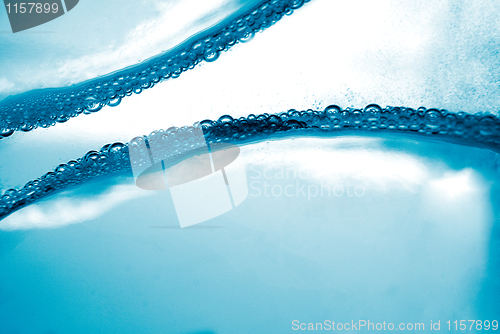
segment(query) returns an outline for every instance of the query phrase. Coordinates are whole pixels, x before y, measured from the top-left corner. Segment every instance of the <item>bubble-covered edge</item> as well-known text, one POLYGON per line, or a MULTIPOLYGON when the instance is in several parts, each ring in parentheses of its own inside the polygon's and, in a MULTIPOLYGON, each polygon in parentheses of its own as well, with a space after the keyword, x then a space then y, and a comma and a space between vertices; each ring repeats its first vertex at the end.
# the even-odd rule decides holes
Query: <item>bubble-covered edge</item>
MULTIPOLYGON (((273 138, 311 135, 332 136, 350 131, 413 134, 466 145, 487 148, 500 153, 500 119, 493 115, 481 114, 473 115, 462 112, 456 113, 445 110, 420 108, 392 107, 382 108, 375 104, 371 104, 362 109, 347 108, 343 109, 333 104, 322 111, 307 110, 303 111, 291 110, 277 114, 250 115, 236 119, 228 115, 221 116, 217 121, 205 120, 192 126, 176 127, 152 132, 149 136, 142 136, 146 140, 157 138, 169 143, 169 152, 164 153, 166 164, 176 161, 198 148, 184 138, 190 138, 190 134, 195 128, 202 127, 207 143, 227 143, 240 144, 273 138)), ((72 186, 75 186, 100 177, 121 173, 132 175, 132 171, 128 151, 128 144, 116 143, 106 145, 99 151, 90 151, 83 157, 58 166, 55 170, 29 182, 20 189, 8 189, 0 198, 0 220, 15 211, 40 199, 72 186)))
POLYGON ((218 58, 221 52, 226 51, 239 42, 245 42, 249 40, 258 32, 270 27, 286 15, 290 15, 296 9, 301 7, 311 0, 268 0, 240 15, 216 32, 210 30, 181 44, 169 52, 127 69, 69 87, 28 92, 17 96, 9 97, 0 102, 0 139, 10 136, 16 131, 30 131, 38 127, 48 128, 58 123, 63 123, 81 114, 97 113, 104 105, 117 106, 125 96, 129 96, 133 93, 138 94, 164 80, 179 77, 181 73, 193 68, 202 61, 212 62, 218 58))

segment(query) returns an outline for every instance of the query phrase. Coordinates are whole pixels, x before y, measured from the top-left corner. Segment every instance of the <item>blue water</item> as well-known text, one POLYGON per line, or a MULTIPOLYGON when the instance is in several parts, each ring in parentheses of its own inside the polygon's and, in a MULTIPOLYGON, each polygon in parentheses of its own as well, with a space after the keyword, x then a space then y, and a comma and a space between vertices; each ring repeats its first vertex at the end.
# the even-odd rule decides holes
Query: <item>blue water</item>
POLYGON ((492 151, 436 141, 403 139, 398 136, 352 135, 332 138, 310 137, 262 141, 241 147, 249 184, 249 196, 239 207, 221 216, 190 228, 180 229, 169 192, 150 192, 136 188, 132 177, 120 176, 98 180, 65 191, 18 211, 0 222, 2 229, 1 323, 5 332, 103 332, 242 333, 291 331, 293 319, 305 322, 368 320, 375 322, 399 323, 441 321, 468 319, 498 319, 498 210, 498 158, 492 151))
MULTIPOLYGON (((193 68, 202 61, 212 62, 218 59, 220 53, 226 51, 238 42, 247 42, 258 32, 274 24, 284 16, 292 13, 294 9, 298 9, 307 1, 301 0, 285 1, 242 1, 241 9, 215 26, 200 32, 168 51, 153 57, 144 62, 95 79, 76 84, 66 88, 36 90, 6 98, 0 103, 0 138, 11 136, 14 130, 30 131, 37 127, 47 128, 58 123, 63 123, 77 115, 98 112, 104 105, 117 106, 125 96, 129 96, 134 93, 139 94, 142 90, 151 88, 161 81, 178 77, 184 72, 193 68)), ((28 64, 34 60, 27 59, 28 64)))
MULTIPOLYGON (((397 328, 423 324, 421 332, 429 332, 438 323, 442 332, 456 332, 454 321, 464 320, 469 333, 497 330, 500 318, 499 295, 499 146, 500 120, 487 102, 495 96, 474 100, 472 91, 466 100, 483 112, 475 114, 442 108, 382 107, 377 104, 341 108, 324 99, 305 108, 251 114, 211 112, 218 117, 179 128, 149 120, 149 133, 132 126, 133 135, 153 146, 162 142, 164 169, 199 155, 199 143, 193 140, 193 133, 201 128, 210 148, 219 143, 238 144, 248 192, 243 202, 227 212, 196 225, 181 229, 173 192, 144 190, 136 186, 131 163, 131 144, 119 138, 99 149, 85 127, 69 128, 75 138, 68 140, 54 132, 88 116, 69 119, 85 113, 105 114, 113 104, 126 115, 126 104, 133 92, 157 102, 143 89, 162 92, 160 82, 183 74, 168 87, 202 78, 195 64, 224 59, 216 57, 238 41, 245 41, 303 5, 302 1, 271 1, 263 3, 242 2, 242 10, 170 51, 136 66, 74 86, 29 92, 0 101, 1 142, 0 185, 3 191, 0 201, 0 333, 288 333, 321 323, 321 327, 364 321, 397 328), (215 51, 208 45, 226 35, 215 51)), ((111 132, 124 124, 118 115, 104 126, 111 132)), ((493 78, 485 85, 472 86, 480 96, 494 85, 493 78)), ((251 100, 259 100, 250 85, 242 88, 251 100)), ((448 72, 451 82, 458 79, 457 66, 448 72)), ((273 105, 272 92, 258 103, 273 105)), ((300 96, 304 89, 300 84, 291 93, 300 96)), ((432 97, 452 96, 438 89, 432 97)), ((380 100, 386 99, 388 93, 379 88, 380 100)), ((316 65, 304 61, 300 71, 316 65)), ((193 98, 202 91, 189 90, 187 95, 193 98)), ((176 97, 167 95, 165 106, 176 97)), ((321 78, 321 71, 314 72, 313 78, 321 78)), ((183 114, 169 110, 172 117, 183 114)), ((481 35, 478 40, 495 38, 481 35)), ((443 98, 442 107, 451 103, 443 98)))
MULTIPOLYGON (((192 127, 172 128, 152 132, 149 137, 161 138, 168 150, 164 155, 167 164, 197 149, 189 144, 191 129, 201 126, 208 143, 226 142, 239 144, 268 139, 298 135, 323 136, 337 136, 341 134, 361 131, 365 132, 386 133, 436 139, 487 148, 493 151, 498 151, 500 121, 493 115, 470 115, 462 113, 457 114, 442 110, 421 108, 417 109, 396 107, 382 108, 374 103, 363 109, 342 109, 334 104, 321 111, 299 111, 293 110, 275 115, 251 115, 234 120, 230 115, 221 116, 217 121, 205 120, 192 127)), ((7 189, 0 201, 0 217, 7 215, 25 205, 69 187, 87 182, 92 179, 115 174, 131 174, 132 170, 127 144, 117 143, 107 144, 98 151, 89 151, 85 156, 58 166, 55 170, 29 182, 20 189, 7 189)))

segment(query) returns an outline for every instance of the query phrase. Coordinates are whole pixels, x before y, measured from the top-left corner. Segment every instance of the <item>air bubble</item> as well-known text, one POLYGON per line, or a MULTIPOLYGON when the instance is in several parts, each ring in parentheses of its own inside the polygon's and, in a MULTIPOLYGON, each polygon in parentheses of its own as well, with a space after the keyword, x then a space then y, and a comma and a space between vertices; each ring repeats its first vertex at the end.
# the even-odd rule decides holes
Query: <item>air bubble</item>
POLYGON ((118 106, 121 102, 122 98, 119 96, 117 96, 117 97, 109 101, 108 104, 109 106, 114 107, 118 106))
POLYGON ((233 122, 234 120, 231 116, 227 115, 225 115, 221 116, 218 120, 218 123, 223 124, 229 124, 233 122))
POLYGON ((32 95, 2 103, 0 110, 0 118, 6 122, 2 126, 9 131, 15 130, 29 131, 37 127, 49 127, 55 124, 64 122, 83 113, 87 114, 99 111, 105 105, 115 106, 119 104, 122 98, 133 93, 141 93, 143 89, 151 88, 157 83, 163 80, 180 76, 182 72, 193 68, 202 61, 212 62, 218 59, 221 51, 225 51, 238 42, 248 42, 254 37, 255 33, 263 30, 281 19, 285 12, 289 13, 303 5, 305 1, 301 0, 273 0, 251 10, 221 27, 219 31, 211 31, 190 44, 182 44, 171 51, 127 69, 114 76, 103 76, 99 82, 85 83, 69 88, 62 88, 60 92, 32 95), (26 119, 19 122, 19 118, 9 116, 16 113, 22 113, 28 115, 26 119))
POLYGON ((292 9, 297 9, 304 5, 304 0, 293 0, 291 6, 292 9))
POLYGON ((204 57, 204 60, 208 62, 212 62, 217 60, 219 57, 219 52, 217 51, 211 51, 207 53, 206 53, 204 57))
POLYGON ((0 137, 8 137, 14 133, 14 130, 12 129, 0 129, 0 137))
POLYGON ((481 135, 486 136, 491 136, 495 132, 497 125, 497 121, 494 117, 490 116, 484 116, 480 121, 480 131, 481 135))
POLYGON ((440 126, 441 120, 441 113, 436 109, 430 109, 426 111, 425 116, 426 126, 431 129, 436 129, 440 126))
POLYGON ((91 112, 95 112, 99 111, 102 107, 100 103, 101 102, 98 102, 96 98, 92 96, 90 96, 85 99, 85 104, 84 106, 87 111, 91 112))
POLYGON ((63 115, 60 115, 62 116, 58 116, 56 119, 56 122, 61 123, 62 123, 66 122, 69 118, 63 115))
POLYGON ((111 156, 115 156, 122 153, 125 147, 126 146, 122 143, 115 143, 110 146, 108 151, 111 156))
POLYGON ((20 130, 24 132, 28 132, 32 130, 33 130, 34 127, 28 124, 25 124, 21 126, 20 130))
POLYGON ((253 32, 249 33, 247 33, 241 38, 240 39, 241 42, 246 43, 250 41, 255 37, 255 33, 253 32))

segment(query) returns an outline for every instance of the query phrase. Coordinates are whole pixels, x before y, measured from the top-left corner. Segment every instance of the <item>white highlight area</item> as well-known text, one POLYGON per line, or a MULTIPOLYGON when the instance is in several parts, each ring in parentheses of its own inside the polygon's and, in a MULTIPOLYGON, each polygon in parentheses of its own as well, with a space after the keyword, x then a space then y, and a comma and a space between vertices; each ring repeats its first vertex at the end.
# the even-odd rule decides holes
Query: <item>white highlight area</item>
POLYGON ((126 37, 123 45, 110 45, 104 50, 67 61, 59 69, 58 77, 77 83, 83 79, 88 79, 135 64, 179 44, 196 32, 216 24, 222 18, 219 13, 223 12, 227 14, 237 9, 237 7, 232 0, 186 0, 175 2, 159 2, 155 3, 159 15, 146 20, 134 28, 126 37))
POLYGON ((13 88, 14 88, 15 84, 10 81, 6 78, 4 77, 0 77, 0 92, 4 91, 8 91, 13 88))
POLYGON ((473 178, 473 173, 472 169, 468 168, 454 173, 448 172, 441 178, 431 182, 432 186, 437 193, 444 195, 447 199, 452 200, 460 196, 468 195, 472 192, 478 190, 473 178))
MULTIPOLYGON (((226 184, 221 170, 184 182, 170 182, 170 198, 158 198, 158 193, 169 193, 143 190, 132 184, 114 184, 101 191, 92 184, 53 196, 18 211, 0 221, 0 229, 6 230, 59 227, 94 220, 113 209, 134 204, 141 210, 137 200, 145 196, 155 196, 154 207, 162 210, 162 216, 172 215, 176 210, 181 227, 189 226, 215 217, 232 209, 231 196, 237 211, 247 195, 256 199, 254 181, 283 187, 299 183, 318 190, 313 201, 307 198, 299 205, 311 205, 317 200, 327 201, 329 210, 333 210, 341 220, 344 215, 350 219, 349 212, 359 212, 363 221, 379 216, 377 224, 385 225, 389 209, 396 224, 406 224, 404 217, 409 217, 416 224, 442 229, 447 235, 466 236, 471 243, 480 244, 489 232, 492 213, 489 184, 485 180, 480 170, 469 166, 458 168, 452 167, 445 158, 434 160, 409 150, 391 148, 394 143, 382 138, 356 137, 341 137, 337 138, 303 138, 257 143, 241 147, 241 154, 238 159, 224 167, 228 183, 226 184), (324 184, 343 186, 359 185, 363 195, 355 197, 364 203, 350 201, 348 197, 318 196, 324 184)), ((197 168, 183 165, 178 174, 169 173, 179 178, 191 177, 197 172, 197 168)), ((288 198, 283 196, 285 202, 302 199, 297 196, 288 198)), ((433 146, 424 142, 418 142, 418 147, 428 145, 429 153, 433 146)), ((252 207, 251 199, 246 199, 249 203, 244 207, 252 207)), ((262 192, 263 199, 272 199, 262 192)), ((477 152, 479 160, 485 158, 477 152)))
MULTIPOLYGON (((314 0, 255 37, 251 42, 235 46, 213 63, 203 63, 175 79, 166 81, 137 95, 126 97, 118 107, 105 107, 96 114, 80 116, 48 129, 38 129, 2 140, 0 168, 9 185, 22 185, 54 167, 53 160, 45 159, 45 152, 65 161, 85 154, 90 147, 97 148, 114 141, 128 142, 133 137, 173 126, 181 127, 205 119, 216 119, 225 113, 235 117, 266 113, 275 113, 292 109, 322 109, 331 104, 361 108, 371 103, 396 106, 445 108, 454 111, 477 112, 480 106, 481 111, 497 113, 499 90, 495 79, 500 76, 496 49, 498 24, 496 13, 500 10, 500 2, 491 0, 457 3, 429 1, 417 2, 372 1, 366 0, 346 1, 314 0), (43 144, 44 157, 35 157, 43 144), (53 142, 65 143, 63 150, 53 142)), ((66 76, 93 75, 101 68, 107 68, 112 58, 117 66, 131 57, 145 60, 146 49, 158 48, 154 54, 166 49, 168 43, 181 39, 172 25, 186 15, 192 1, 173 1, 166 4, 157 3, 157 14, 119 31, 124 39, 113 39, 104 46, 91 48, 74 55, 68 54, 64 62, 50 62, 51 67, 30 72, 30 84, 59 78, 59 67, 66 76)), ((237 5, 219 0, 199 1, 190 10, 192 28, 181 32, 195 31, 209 21, 225 17, 237 5), (202 14, 203 8, 209 10, 210 14, 202 14)), ((22 75, 11 75, 9 70, 18 66, 2 60, 0 53, 0 73, 11 82, 22 75)), ((79 3, 78 8, 54 22, 63 22, 93 1, 79 3)), ((37 39, 44 40, 52 36, 38 34, 37 39)), ((29 63, 26 59, 16 57, 18 62, 29 63)))
POLYGON ((69 196, 70 192, 64 192, 46 200, 31 205, 14 213, 1 221, 0 222, 0 230, 19 230, 39 228, 57 228, 72 224, 79 223, 94 219, 102 215, 116 207, 130 201, 141 197, 150 196, 151 192, 144 191, 132 185, 117 185, 102 194, 94 196, 69 196))
MULTIPOLYGON (((0 33, 0 46, 3 51, 0 55, 0 71, 12 84, 3 86, 0 78, 0 99, 34 89, 64 87, 113 72, 138 63, 170 49, 192 36, 215 25, 248 4, 257 0, 145 0, 138 3, 116 0, 101 1, 95 0, 82 1, 72 10, 58 19, 17 34, 0 33)), ((0 13, 0 31, 10 29, 5 11, 0 13)))
MULTIPOLYGON (((336 183, 347 179, 356 180, 368 186, 385 191, 394 187, 401 188, 412 192, 416 191, 433 177, 429 166, 416 155, 412 155, 397 151, 383 150, 383 140, 378 138, 348 137, 331 139, 303 138, 288 142, 285 149, 277 145, 268 146, 264 143, 255 145, 257 152, 249 155, 249 160, 244 161, 248 165, 260 161, 265 162, 262 176, 266 179, 293 178, 307 179, 316 182, 326 181, 336 183)), ((250 173, 250 178, 254 175, 250 173)))

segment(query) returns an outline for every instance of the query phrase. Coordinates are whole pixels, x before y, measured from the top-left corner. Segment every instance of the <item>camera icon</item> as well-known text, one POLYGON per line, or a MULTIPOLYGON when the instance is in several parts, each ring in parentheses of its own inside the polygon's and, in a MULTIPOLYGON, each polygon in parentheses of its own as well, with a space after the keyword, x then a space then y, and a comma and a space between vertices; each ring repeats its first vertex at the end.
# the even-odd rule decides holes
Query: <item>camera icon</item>
MULTIPOLYGON (((171 138, 160 133, 153 136, 149 139, 142 137, 136 137, 129 142, 129 155, 136 186, 146 190, 170 190, 172 198, 181 228, 197 224, 224 214, 242 203, 248 195, 248 187, 245 167, 240 158, 240 148, 231 144, 221 143, 207 145, 201 127, 195 127, 182 139, 191 149, 189 155, 181 155, 176 163, 166 166, 164 160, 172 157, 172 148, 174 144, 171 138)), ((179 141, 175 139, 178 146, 179 141)))

